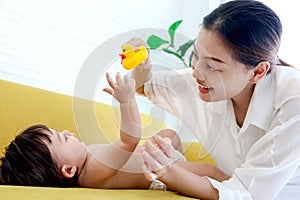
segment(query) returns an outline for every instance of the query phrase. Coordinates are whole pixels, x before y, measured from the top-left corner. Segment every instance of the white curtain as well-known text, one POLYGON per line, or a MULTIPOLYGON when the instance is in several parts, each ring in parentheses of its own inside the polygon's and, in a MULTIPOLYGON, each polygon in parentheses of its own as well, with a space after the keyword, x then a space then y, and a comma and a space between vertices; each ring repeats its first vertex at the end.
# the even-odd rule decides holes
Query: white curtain
POLYGON ((72 95, 75 81, 79 70, 85 60, 88 56, 95 48, 108 39, 123 32, 135 29, 148 28, 162 28, 166 29, 171 23, 177 20, 182 16, 181 10, 182 0, 143 0, 139 1, 135 0, 53 0, 49 1, 33 0, 2 0, 0 3, 0 79, 7 80, 65 94, 72 95))

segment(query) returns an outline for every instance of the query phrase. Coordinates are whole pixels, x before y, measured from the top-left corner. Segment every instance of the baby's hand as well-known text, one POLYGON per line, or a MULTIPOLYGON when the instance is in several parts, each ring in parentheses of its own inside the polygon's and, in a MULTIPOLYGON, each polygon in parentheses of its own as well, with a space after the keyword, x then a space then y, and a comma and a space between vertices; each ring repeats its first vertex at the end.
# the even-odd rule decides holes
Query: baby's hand
POLYGON ((119 101, 119 103, 126 103, 131 100, 134 100, 135 98, 135 80, 130 78, 128 75, 124 75, 123 79, 119 71, 116 75, 116 82, 112 79, 109 73, 106 73, 106 75, 107 81, 111 88, 105 88, 102 90, 112 95, 115 99, 119 101))

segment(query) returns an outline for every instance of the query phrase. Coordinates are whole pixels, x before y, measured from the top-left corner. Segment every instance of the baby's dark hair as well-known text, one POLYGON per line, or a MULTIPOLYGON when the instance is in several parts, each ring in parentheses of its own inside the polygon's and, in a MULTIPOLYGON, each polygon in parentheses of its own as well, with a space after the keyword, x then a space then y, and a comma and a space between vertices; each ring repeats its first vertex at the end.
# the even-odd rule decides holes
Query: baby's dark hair
POLYGON ((47 126, 39 124, 28 128, 18 135, 15 138, 6 148, 5 156, 0 158, 1 162, 0 169, 0 184, 5 185, 19 185, 34 186, 57 187, 73 187, 77 185, 78 177, 77 172, 73 178, 65 178, 61 173, 56 162, 52 158, 49 150, 45 142, 46 141, 50 143, 52 142, 48 133, 52 131, 47 126))

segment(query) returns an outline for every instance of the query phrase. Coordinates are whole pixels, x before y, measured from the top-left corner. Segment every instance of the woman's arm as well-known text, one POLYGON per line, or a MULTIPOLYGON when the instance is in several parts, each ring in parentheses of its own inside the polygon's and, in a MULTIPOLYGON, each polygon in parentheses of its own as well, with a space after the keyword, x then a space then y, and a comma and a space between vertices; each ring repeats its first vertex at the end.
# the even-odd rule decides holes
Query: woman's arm
POLYGON ((170 143, 170 142, 158 136, 156 136, 153 141, 148 141, 142 149, 142 153, 145 161, 144 172, 146 178, 151 181, 152 180, 157 179, 163 182, 167 185, 168 189, 177 191, 189 196, 204 199, 218 199, 219 195, 218 190, 215 189, 210 182, 205 176, 207 176, 215 179, 221 181, 228 179, 229 177, 221 171, 215 167, 211 165, 201 163, 181 162, 176 162, 178 157, 177 153, 170 143))
POLYGON ((171 165, 166 173, 157 179, 168 185, 167 186, 168 190, 173 190, 181 193, 188 196, 197 198, 202 199, 219 199, 219 194, 217 188, 216 190, 207 178, 203 176, 200 176, 180 166, 175 163, 175 164, 171 165))
POLYGON ((140 46, 144 46, 147 48, 148 52, 148 59, 146 59, 143 63, 138 66, 131 72, 131 76, 136 82, 136 92, 140 94, 144 94, 144 84, 151 78, 152 72, 152 64, 150 56, 150 52, 149 47, 145 41, 140 38, 135 37, 128 41, 127 43, 130 44, 136 49, 140 48, 140 46))
POLYGON ((177 162, 176 165, 188 170, 193 173, 199 176, 206 176, 213 179, 218 181, 221 182, 230 178, 230 176, 226 174, 218 168, 208 163, 194 162, 177 162))

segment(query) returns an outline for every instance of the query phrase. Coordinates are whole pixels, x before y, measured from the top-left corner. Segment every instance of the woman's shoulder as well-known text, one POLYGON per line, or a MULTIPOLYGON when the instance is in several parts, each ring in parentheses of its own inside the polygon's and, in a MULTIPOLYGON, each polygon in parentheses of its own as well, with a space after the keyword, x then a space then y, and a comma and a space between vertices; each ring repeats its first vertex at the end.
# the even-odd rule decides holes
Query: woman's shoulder
MULTIPOLYGON (((300 80, 300 69, 294 68, 296 67, 286 66, 278 66, 273 69, 273 71, 275 80, 278 87, 281 88, 290 89, 285 87, 293 85, 294 86, 300 86, 300 83, 300 82, 296 80, 300 80), (296 81, 298 82, 295 82, 296 81)), ((299 88, 295 88, 293 89, 300 90, 300 87, 299 88)))
POLYGON ((274 101, 275 105, 279 106, 281 105, 290 99, 296 98, 300 98, 300 70, 296 68, 287 66, 278 66, 270 73, 273 73, 272 81, 274 85, 275 94, 275 98, 274 101))
POLYGON ((300 79, 300 68, 298 68, 291 66, 279 66, 281 65, 274 67, 273 71, 275 71, 277 77, 282 77, 283 79, 283 76, 287 76, 288 74, 288 77, 285 77, 289 79, 292 78, 296 78, 300 79))

